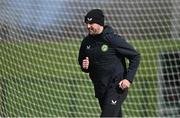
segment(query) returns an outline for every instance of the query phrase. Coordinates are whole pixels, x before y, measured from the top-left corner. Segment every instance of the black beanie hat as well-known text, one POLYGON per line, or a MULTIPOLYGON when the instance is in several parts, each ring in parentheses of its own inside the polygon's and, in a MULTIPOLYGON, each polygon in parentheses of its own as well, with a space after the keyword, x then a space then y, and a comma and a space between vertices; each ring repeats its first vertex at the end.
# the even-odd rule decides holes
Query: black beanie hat
POLYGON ((96 23, 102 26, 104 26, 104 15, 102 10, 98 9, 94 9, 90 11, 86 14, 85 19, 85 23, 91 23, 89 24, 93 23, 96 23))

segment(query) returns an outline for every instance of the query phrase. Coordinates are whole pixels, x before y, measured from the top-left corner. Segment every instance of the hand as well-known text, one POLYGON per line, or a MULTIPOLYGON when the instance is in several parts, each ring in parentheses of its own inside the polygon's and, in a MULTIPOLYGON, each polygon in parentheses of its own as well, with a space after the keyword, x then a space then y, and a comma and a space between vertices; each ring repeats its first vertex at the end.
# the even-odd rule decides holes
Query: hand
POLYGON ((125 89, 130 87, 130 82, 126 79, 124 79, 119 82, 119 86, 121 89, 125 89))
POLYGON ((84 69, 88 69, 89 65, 89 57, 87 57, 83 60, 82 67, 84 69))

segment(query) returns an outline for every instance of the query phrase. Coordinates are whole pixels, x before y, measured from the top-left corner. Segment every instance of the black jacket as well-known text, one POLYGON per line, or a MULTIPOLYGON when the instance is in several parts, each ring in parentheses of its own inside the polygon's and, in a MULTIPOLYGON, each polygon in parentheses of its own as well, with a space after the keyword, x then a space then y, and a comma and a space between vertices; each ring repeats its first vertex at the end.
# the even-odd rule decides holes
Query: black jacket
POLYGON ((94 35, 89 35, 83 39, 79 52, 79 56, 78 60, 81 67, 82 71, 89 73, 90 78, 91 78, 95 88, 96 97, 101 96, 106 90, 111 83, 114 83, 118 85, 118 84, 122 79, 126 79, 132 82, 134 78, 137 69, 140 61, 140 55, 134 48, 118 35, 114 34, 113 30, 110 26, 105 26, 103 31, 101 34, 93 36, 94 35), (82 68, 82 62, 85 57, 89 57, 90 64, 88 69, 86 70, 82 68), (125 58, 129 59, 129 63, 128 68, 126 68, 125 58))

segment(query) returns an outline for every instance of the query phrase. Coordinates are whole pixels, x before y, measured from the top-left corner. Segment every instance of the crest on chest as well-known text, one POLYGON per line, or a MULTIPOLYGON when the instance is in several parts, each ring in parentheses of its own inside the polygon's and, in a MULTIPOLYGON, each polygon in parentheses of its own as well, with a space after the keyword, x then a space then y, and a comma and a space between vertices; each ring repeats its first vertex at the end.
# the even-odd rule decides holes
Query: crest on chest
POLYGON ((106 52, 108 49, 108 45, 104 44, 101 46, 101 51, 104 52, 106 52))

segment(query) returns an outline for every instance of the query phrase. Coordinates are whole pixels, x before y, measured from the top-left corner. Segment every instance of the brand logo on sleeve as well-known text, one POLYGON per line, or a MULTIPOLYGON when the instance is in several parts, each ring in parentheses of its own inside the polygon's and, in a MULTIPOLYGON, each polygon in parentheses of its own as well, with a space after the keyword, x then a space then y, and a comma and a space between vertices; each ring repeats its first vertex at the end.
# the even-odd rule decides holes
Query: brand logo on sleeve
POLYGON ((101 48, 102 52, 106 52, 108 49, 108 45, 104 44, 101 46, 101 48))

